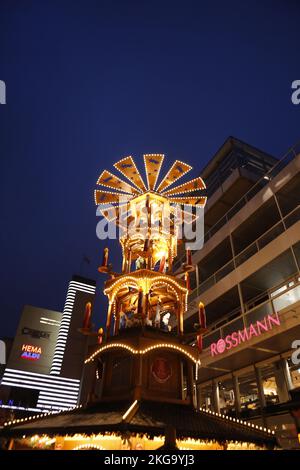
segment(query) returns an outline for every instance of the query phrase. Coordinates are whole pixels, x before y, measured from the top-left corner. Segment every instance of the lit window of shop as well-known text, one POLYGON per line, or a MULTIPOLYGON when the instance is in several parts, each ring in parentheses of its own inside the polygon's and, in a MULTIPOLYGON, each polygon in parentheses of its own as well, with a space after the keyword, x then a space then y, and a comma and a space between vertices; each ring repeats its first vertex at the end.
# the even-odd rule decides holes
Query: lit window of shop
POLYGON ((288 291, 282 294, 273 300, 273 304, 275 309, 275 311, 280 311, 280 310, 289 306, 299 301, 300 299, 300 286, 298 285, 292 288, 291 289, 292 285, 288 286, 284 286, 287 288, 289 287, 288 291))
POLYGON ((290 374, 291 382, 293 388, 300 388, 300 364, 292 364, 294 363, 290 360, 292 359, 288 359, 288 365, 290 374))
POLYGON ((252 370, 242 374, 238 376, 238 380, 240 393, 241 407, 241 417, 248 418, 254 416, 260 413, 260 405, 256 378, 254 368, 252 370))
POLYGON ((209 383, 204 386, 200 386, 200 397, 199 395, 200 401, 200 407, 209 410, 213 410, 213 391, 212 382, 209 383))
MULTIPOLYGON (((261 373, 261 377, 263 389, 265 400, 265 406, 273 405, 279 402, 285 400, 279 400, 278 394, 280 394, 280 390, 285 387, 283 373, 279 366, 276 366, 276 364, 269 364, 271 365, 266 365, 260 368, 261 373)), ((282 390, 282 395, 286 390, 282 390)))
POLYGON ((232 377, 229 377, 219 382, 219 398, 220 410, 222 414, 225 414, 231 416, 235 416, 236 412, 235 407, 235 398, 233 381, 232 377))

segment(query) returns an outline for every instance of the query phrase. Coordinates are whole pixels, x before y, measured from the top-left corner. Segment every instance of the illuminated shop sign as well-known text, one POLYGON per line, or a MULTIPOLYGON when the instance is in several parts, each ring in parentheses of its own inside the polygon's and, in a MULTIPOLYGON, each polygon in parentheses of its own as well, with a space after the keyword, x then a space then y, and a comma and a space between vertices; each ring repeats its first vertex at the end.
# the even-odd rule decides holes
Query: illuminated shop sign
POLYGON ((38 330, 26 327, 25 326, 22 330, 22 334, 24 335, 28 335, 34 338, 40 338, 49 339, 50 337, 50 332, 38 330))
POLYGON ((42 353, 42 351, 41 347, 35 346, 28 344, 23 344, 21 358, 31 360, 39 360, 42 353))
POLYGON ((210 347, 211 356, 219 355, 238 346, 242 343, 249 341, 251 338, 260 336, 263 333, 271 330, 275 327, 280 325, 280 320, 277 313, 273 315, 266 315, 263 319, 252 324, 242 330, 236 331, 228 335, 224 338, 219 339, 217 342, 211 344, 210 347))

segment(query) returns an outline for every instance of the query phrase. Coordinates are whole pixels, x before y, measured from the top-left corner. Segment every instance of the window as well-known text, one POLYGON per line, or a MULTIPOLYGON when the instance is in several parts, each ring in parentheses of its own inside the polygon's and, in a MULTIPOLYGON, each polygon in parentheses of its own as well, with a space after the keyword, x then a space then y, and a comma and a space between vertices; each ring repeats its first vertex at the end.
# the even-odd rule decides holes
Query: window
MULTIPOLYGON (((275 404, 279 402, 278 392, 277 387, 279 378, 279 374, 283 374, 279 367, 276 367, 276 364, 271 364, 260 368, 264 395, 266 407, 267 406, 275 404)), ((285 400, 280 400, 283 401, 285 400)))
POLYGON ((291 381, 294 388, 300 388, 300 364, 293 364, 290 358, 288 360, 288 365, 291 377, 291 381))
POLYGON ((241 406, 241 416, 244 418, 248 418, 252 416, 260 413, 260 406, 258 394, 258 390, 254 368, 249 372, 240 375, 238 378, 241 406))
POLYGON ((199 406, 208 410, 213 410, 213 397, 212 382, 207 385, 203 386, 200 386, 200 401, 199 406))
POLYGON ((233 380, 232 378, 228 378, 219 382, 219 389, 220 409, 221 413, 231 416, 235 416, 235 398, 233 380))

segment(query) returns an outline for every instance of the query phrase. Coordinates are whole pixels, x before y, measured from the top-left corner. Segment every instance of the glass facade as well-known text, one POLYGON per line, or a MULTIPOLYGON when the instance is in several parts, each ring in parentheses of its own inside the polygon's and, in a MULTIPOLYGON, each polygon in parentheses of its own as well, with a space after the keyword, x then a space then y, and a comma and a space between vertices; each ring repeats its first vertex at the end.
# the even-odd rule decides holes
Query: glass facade
MULTIPOLYGON (((282 294, 278 297, 273 300, 273 304, 275 309, 275 311, 279 311, 284 308, 290 305, 299 301, 300 301, 300 285, 297 286, 287 291, 287 292, 282 294)), ((291 287, 293 286, 295 282, 293 281, 285 288, 291 287)))
POLYGON ((261 415, 262 408, 266 408, 280 403, 284 403, 290 400, 289 390, 296 388, 300 388, 300 364, 294 364, 290 356, 286 358, 276 359, 264 365, 252 366, 248 367, 246 371, 236 371, 232 374, 214 379, 202 385, 198 384, 198 405, 207 409, 214 411, 220 410, 221 413, 233 417, 239 417, 246 419, 257 417, 261 415), (214 387, 218 386, 218 393, 214 393, 214 387))
POLYGON ((211 381, 208 385, 204 385, 199 387, 199 389, 198 402, 200 407, 209 410, 213 411, 214 410, 213 401, 213 384, 211 381))
POLYGON ((300 388, 300 364, 293 364, 293 363, 290 357, 288 360, 288 365, 291 377, 292 386, 295 388, 300 388))
POLYGON ((267 365, 260 368, 264 397, 265 404, 266 406, 275 404, 279 402, 279 396, 278 386, 280 389, 280 383, 278 383, 280 379, 281 370, 275 362, 274 364, 267 365))
POLYGON ((261 409, 258 391, 258 387, 255 372, 254 367, 248 372, 238 375, 238 383, 240 396, 241 410, 241 417, 246 418, 259 414, 261 409))
POLYGON ((235 402, 236 404, 234 386, 234 381, 233 377, 229 377, 219 382, 218 387, 219 385, 220 408, 220 412, 227 415, 231 416, 235 416, 236 411, 235 402))

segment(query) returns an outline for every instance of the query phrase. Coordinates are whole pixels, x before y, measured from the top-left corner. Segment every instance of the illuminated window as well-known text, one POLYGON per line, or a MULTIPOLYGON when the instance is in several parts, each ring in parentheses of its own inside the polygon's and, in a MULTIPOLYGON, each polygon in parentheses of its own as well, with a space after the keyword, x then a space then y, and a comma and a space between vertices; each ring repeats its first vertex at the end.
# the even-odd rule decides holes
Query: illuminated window
POLYGON ((260 413, 260 405, 259 401, 258 390, 254 368, 252 370, 239 376, 238 379, 240 395, 241 405, 241 416, 244 418, 248 418, 252 416, 256 415, 260 413))

